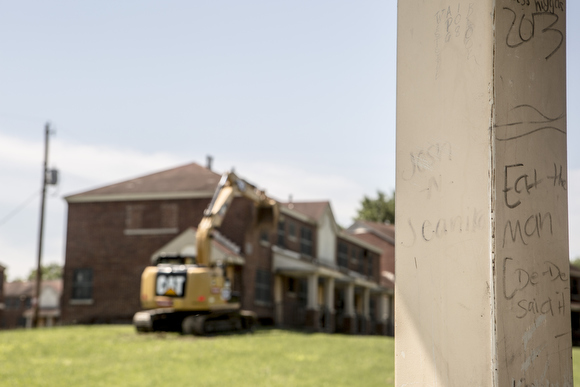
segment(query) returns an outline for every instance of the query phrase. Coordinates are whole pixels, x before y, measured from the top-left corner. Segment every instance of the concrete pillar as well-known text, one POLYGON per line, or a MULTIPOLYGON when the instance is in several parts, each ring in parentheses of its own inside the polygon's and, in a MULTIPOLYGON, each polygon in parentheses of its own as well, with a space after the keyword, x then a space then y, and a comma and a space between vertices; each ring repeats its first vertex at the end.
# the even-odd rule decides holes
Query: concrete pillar
POLYGON ((377 310, 377 318, 378 322, 382 323, 386 323, 388 311, 387 312, 388 304, 388 299, 386 294, 382 294, 378 297, 377 310))
POLYGON ((317 310, 319 309, 318 298, 318 274, 311 274, 308 276, 307 295, 307 309, 317 310))
POLYGON ((386 294, 380 294, 377 299, 377 308, 376 312, 377 324, 377 333, 382 335, 386 335, 390 333, 389 330, 389 321, 388 321, 390 313, 390 296, 386 294))
POLYGON ((354 285, 353 283, 349 283, 346 288, 345 295, 345 315, 349 317, 351 317, 355 316, 354 295, 354 285))
POLYGON ((355 303, 355 298, 354 283, 349 283, 345 290, 345 306, 344 313, 345 311, 344 321, 344 325, 345 333, 349 333, 352 334, 356 332, 357 322, 356 318, 355 303))
POLYGON ((335 279, 331 277, 328 277, 325 282, 325 307, 328 311, 333 312, 334 312, 334 297, 335 283, 335 279))
POLYGON ((363 329, 363 333, 369 334, 374 330, 371 326, 370 311, 370 288, 363 288, 362 301, 363 329))
POLYGON ((334 301, 335 283, 335 279, 331 277, 327 277, 325 281, 324 292, 324 314, 325 312, 324 321, 325 325, 324 327, 324 331, 329 332, 335 332, 335 318, 334 301))
POLYGON ((279 275, 275 275, 274 280, 274 292, 275 314, 275 324, 279 326, 284 324, 283 317, 283 278, 279 275))
POLYGON ((463 0, 439 1, 405 0, 398 3, 397 159, 396 288, 396 386, 411 385, 456 386, 573 386, 572 375, 568 268, 566 132, 565 1, 463 0))
POLYGON ((365 318, 368 319, 370 318, 370 290, 369 288, 365 288, 364 287, 363 292, 362 303, 363 301, 362 309, 362 313, 365 318))
POLYGON ((318 274, 314 273, 308 276, 307 287, 307 299, 306 322, 306 326, 311 329, 318 330, 319 328, 319 317, 318 288, 318 274))

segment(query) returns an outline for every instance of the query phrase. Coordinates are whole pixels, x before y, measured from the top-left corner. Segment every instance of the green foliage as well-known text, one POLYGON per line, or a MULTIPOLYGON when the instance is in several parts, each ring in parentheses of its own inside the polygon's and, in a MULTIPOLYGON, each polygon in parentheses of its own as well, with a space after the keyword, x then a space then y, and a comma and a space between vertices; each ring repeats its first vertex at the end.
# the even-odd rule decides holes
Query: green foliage
POLYGON ((377 199, 371 199, 365 195, 361 203, 362 208, 358 210, 358 214, 356 219, 364 220, 383 223, 389 223, 394 224, 395 220, 395 195, 394 190, 391 196, 387 196, 383 191, 377 190, 377 199))
POLYGON ((183 336, 178 334, 136 334, 131 326, 72 326, 47 329, 0 331, 0 384, 14 386, 200 386, 394 386, 394 340, 388 337, 311 334, 274 330, 258 330, 255 334, 231 335, 204 337, 183 336))
POLYGON ((576 257, 573 261, 572 259, 571 264, 577 267, 578 268, 580 268, 580 256, 578 257, 576 257))
MULTIPOLYGON (((61 279, 62 275, 63 269, 61 265, 54 263, 49 264, 41 266, 42 280, 52 280, 61 279)), ((27 281, 34 281, 36 278, 37 269, 33 269, 28 276, 27 281)))

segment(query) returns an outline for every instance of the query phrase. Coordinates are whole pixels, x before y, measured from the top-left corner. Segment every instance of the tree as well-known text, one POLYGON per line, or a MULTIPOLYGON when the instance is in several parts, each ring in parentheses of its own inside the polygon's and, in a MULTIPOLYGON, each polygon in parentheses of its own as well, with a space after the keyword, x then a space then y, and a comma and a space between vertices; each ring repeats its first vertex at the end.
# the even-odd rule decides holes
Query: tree
MULTIPOLYGON (((56 263, 52 263, 50 264, 41 266, 42 280, 52 280, 61 279, 63 270, 62 266, 56 263)), ((36 278, 36 274, 37 270, 33 269, 28 276, 28 281, 34 281, 36 278)))
POLYGON ((394 190, 391 196, 387 196, 384 192, 377 190, 378 197, 375 199, 370 198, 365 195, 362 200, 361 203, 362 208, 358 210, 358 214, 356 219, 384 223, 389 223, 394 224, 395 220, 395 194, 394 190))
POLYGON ((577 257, 571 261, 571 264, 577 267, 578 268, 580 268, 580 256, 577 257))

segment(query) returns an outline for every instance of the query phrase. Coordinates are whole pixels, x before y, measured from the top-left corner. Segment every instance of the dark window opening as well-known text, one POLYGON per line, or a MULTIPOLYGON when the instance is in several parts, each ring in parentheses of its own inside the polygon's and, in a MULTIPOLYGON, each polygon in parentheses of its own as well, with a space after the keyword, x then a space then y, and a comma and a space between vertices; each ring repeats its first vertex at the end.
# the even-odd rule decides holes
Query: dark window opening
POLYGON ((301 238, 300 242, 301 248, 301 253, 308 256, 312 256, 312 230, 302 227, 301 230, 301 238))
POLYGON ((296 227, 294 223, 292 222, 288 222, 288 230, 289 236, 295 238, 296 236, 296 227))
POLYGON ((339 241, 338 246, 338 251, 337 262, 339 266, 343 267, 347 267, 348 265, 348 246, 344 243, 339 241))
POLYGON ((277 235, 277 245, 281 247, 285 247, 285 224, 282 220, 278 222, 277 235))
POLYGON ((269 271, 261 269, 257 269, 256 273, 255 288, 255 301, 270 303, 271 301, 271 274, 269 271))
POLYGON ((75 269, 73 277, 72 300, 92 300, 93 280, 93 268, 84 268, 82 269, 75 269))

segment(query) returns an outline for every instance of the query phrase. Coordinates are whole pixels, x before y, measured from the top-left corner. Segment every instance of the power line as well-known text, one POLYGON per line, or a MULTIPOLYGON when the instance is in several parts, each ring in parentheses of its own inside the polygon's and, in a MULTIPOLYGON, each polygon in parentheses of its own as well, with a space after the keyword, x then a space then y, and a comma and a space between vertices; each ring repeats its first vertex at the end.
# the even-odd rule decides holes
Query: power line
POLYGON ((14 216, 20 212, 22 210, 34 199, 41 193, 41 190, 37 190, 32 196, 28 198, 21 204, 11 212, 3 218, 0 221, 0 227, 3 225, 14 216))

